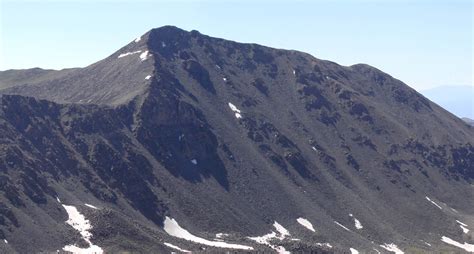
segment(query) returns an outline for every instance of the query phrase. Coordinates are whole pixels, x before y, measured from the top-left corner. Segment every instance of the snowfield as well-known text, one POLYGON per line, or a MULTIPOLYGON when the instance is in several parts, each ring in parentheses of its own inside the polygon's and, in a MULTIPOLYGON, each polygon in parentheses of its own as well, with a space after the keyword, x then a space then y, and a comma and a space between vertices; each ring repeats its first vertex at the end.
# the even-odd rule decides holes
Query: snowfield
POLYGON ((235 244, 230 244, 225 242, 219 241, 210 241, 206 239, 196 236, 192 234, 180 226, 176 220, 167 216, 164 222, 164 228, 165 232, 172 236, 190 241, 210 246, 221 248, 241 249, 244 250, 253 250, 253 247, 243 245, 235 244))
POLYGON ((307 219, 303 218, 302 219, 301 217, 297 219, 297 222, 309 230, 315 232, 315 230, 312 224, 307 219))
POLYGON ((65 222, 78 231, 81 235, 84 240, 89 244, 89 248, 81 248, 74 245, 67 245, 63 247, 63 251, 68 251, 77 254, 102 254, 103 250, 98 246, 91 243, 90 239, 92 235, 89 231, 92 227, 87 219, 78 211, 76 207, 66 205, 62 204, 68 214, 68 220, 65 222))
POLYGON ((336 221, 334 221, 335 224, 341 227, 347 231, 351 232, 349 231, 352 231, 340 223, 336 221))
POLYGON ((271 233, 262 236, 252 237, 247 237, 250 239, 255 241, 260 244, 266 245, 275 250, 280 254, 289 254, 290 252, 286 250, 283 246, 276 246, 272 244, 271 245, 271 240, 274 239, 282 240, 286 238, 286 237, 290 235, 289 231, 280 224, 279 223, 275 221, 273 225, 276 230, 279 234, 277 236, 277 232, 271 231, 271 233))
POLYGON ((442 210, 442 207, 435 202, 430 199, 430 198, 426 196, 425 198, 430 202, 441 210, 442 210))
POLYGON ((97 207, 90 204, 85 203, 87 204, 84 205, 90 208, 98 210, 100 208, 97 208, 97 207))
POLYGON ((383 245, 381 245, 379 246, 391 252, 394 252, 396 254, 404 254, 404 252, 398 248, 398 246, 392 243, 388 244, 386 243, 383 245))
POLYGON ((233 104, 229 102, 228 105, 233 112, 235 113, 235 117, 239 119, 242 118, 241 111, 233 104))
POLYGON ((441 240, 446 243, 463 249, 468 252, 474 252, 474 244, 471 244, 464 242, 464 244, 462 244, 449 238, 445 236, 442 236, 441 240))
POLYGON ((179 247, 169 243, 165 242, 164 241, 164 245, 165 245, 173 249, 175 249, 179 251, 187 253, 191 253, 191 251, 186 250, 182 249, 179 247))
POLYGON ((146 60, 148 57, 148 51, 149 50, 145 51, 144 52, 139 55, 141 56, 139 56, 142 61, 146 60))
POLYGON ((129 52, 123 53, 118 56, 118 58, 120 58, 131 55, 140 53, 141 51, 142 50, 137 50, 139 51, 129 52))
POLYGON ((350 248, 350 250, 351 254, 359 254, 359 251, 353 248, 350 248))
POLYGON ((468 225, 458 220, 455 221, 459 224, 459 225, 461 228, 464 234, 465 232, 465 234, 469 233, 470 230, 467 228, 468 225))

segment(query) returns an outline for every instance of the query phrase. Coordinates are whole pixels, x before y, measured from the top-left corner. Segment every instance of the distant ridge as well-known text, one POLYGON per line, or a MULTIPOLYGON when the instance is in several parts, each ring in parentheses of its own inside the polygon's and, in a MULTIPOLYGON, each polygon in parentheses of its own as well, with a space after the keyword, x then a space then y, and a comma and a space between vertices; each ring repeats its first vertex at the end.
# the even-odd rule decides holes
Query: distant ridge
POLYGON ((442 86, 422 91, 420 92, 428 98, 459 117, 466 117, 474 119, 474 86, 442 86))

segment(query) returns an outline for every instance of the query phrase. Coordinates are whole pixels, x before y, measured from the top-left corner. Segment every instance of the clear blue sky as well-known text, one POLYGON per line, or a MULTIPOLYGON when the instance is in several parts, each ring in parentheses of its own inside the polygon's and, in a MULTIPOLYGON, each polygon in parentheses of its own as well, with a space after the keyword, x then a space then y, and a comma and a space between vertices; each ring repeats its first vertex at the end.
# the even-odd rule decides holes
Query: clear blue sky
POLYGON ((442 85, 473 85, 473 0, 419 1, 411 0, 315 1, 252 1, 248 0, 234 1, 189 1, 181 0, 157 1, 65 0, 61 1, 17 0, 1 0, 0 70, 37 67, 59 69, 69 67, 86 66, 109 55, 138 36, 152 28, 170 24, 189 30, 195 29, 205 34, 243 42, 253 42, 279 48, 294 49, 307 52, 319 58, 334 61, 343 65, 351 65, 357 63, 367 63, 386 72, 419 90, 442 85))

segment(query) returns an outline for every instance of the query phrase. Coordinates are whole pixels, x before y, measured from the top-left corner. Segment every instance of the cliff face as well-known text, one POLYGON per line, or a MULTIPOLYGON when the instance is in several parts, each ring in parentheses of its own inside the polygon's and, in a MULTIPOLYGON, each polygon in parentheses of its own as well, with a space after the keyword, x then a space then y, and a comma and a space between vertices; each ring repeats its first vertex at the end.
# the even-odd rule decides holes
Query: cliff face
POLYGON ((0 230, 0 237, 8 240, 1 250, 23 252, 54 251, 73 244, 83 249, 96 244, 106 251, 162 252, 172 250, 168 243, 189 250, 224 251, 213 244, 192 242, 174 237, 169 228, 171 217, 191 233, 210 240, 218 233, 225 233, 224 243, 237 243, 262 251, 281 248, 291 251, 347 252, 351 248, 364 252, 386 250, 391 242, 405 251, 462 250, 442 241, 443 235, 462 243, 470 238, 455 220, 461 221, 474 230, 474 193, 472 186, 474 175, 474 129, 387 74, 367 65, 342 66, 315 58, 302 52, 275 49, 253 44, 243 44, 205 36, 195 31, 187 32, 171 26, 152 30, 105 59, 85 68, 41 75, 39 79, 23 74, 13 79, 16 83, 3 84, 0 115, 0 230), (64 206, 73 206, 90 221, 92 237, 88 240, 66 222, 69 218, 64 206), (276 229, 280 235, 269 245, 246 238, 268 234, 276 229), (302 217, 314 227, 314 232, 300 222, 302 217), (287 229, 290 236, 285 236, 275 223, 287 229))

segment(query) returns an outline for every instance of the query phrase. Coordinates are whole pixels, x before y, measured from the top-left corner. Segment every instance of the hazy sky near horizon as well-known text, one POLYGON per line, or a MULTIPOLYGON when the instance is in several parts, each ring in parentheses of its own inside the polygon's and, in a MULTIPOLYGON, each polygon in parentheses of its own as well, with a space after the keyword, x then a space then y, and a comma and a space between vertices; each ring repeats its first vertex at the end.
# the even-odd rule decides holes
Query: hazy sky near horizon
POLYGON ((86 66, 106 57, 152 28, 167 25, 174 25, 187 30, 196 30, 209 35, 242 42, 253 42, 277 48, 292 49, 308 52, 318 58, 330 60, 343 65, 366 63, 384 71, 419 90, 444 85, 473 85, 473 0, 436 1, 422 0, 418 1, 402 0, 290 1, 211 0, 203 1, 179 0, 175 1, 77 0, 0 0, 0 70, 38 67, 57 69, 86 66))

